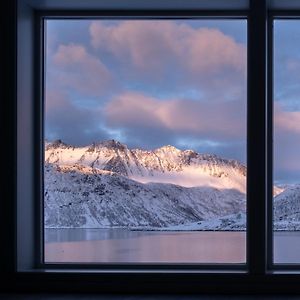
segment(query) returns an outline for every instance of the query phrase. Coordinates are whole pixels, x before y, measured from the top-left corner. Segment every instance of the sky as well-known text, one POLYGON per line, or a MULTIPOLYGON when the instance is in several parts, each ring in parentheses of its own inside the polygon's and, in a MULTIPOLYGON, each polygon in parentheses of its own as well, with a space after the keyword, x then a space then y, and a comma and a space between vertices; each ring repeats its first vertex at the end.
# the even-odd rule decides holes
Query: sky
POLYGON ((300 21, 296 20, 276 20, 274 24, 274 178, 280 183, 300 183, 300 21))
MULTIPOLYGON (((46 49, 45 136, 47 140, 61 139, 65 142, 74 145, 81 146, 108 139, 116 139, 132 148, 153 149, 169 144, 181 149, 192 149, 202 153, 213 153, 226 158, 231 158, 246 162, 246 114, 247 34, 246 20, 101 20, 47 20, 46 29, 46 49)), ((300 66, 300 56, 295 49, 291 50, 290 43, 300 43, 300 30, 294 30, 296 26, 278 23, 275 27, 275 126, 276 163, 275 176, 279 182, 299 180, 300 163, 291 160, 297 159, 300 148, 300 101, 296 98, 300 91, 300 86, 297 82, 300 66), (287 146, 291 141, 294 146, 292 150, 287 146)))

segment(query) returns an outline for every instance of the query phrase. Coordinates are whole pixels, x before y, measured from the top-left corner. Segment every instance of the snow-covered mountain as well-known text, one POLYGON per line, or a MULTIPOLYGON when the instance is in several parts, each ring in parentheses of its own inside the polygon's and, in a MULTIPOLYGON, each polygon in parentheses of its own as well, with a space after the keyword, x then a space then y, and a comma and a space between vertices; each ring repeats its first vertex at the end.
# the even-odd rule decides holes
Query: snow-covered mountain
MULTIPOLYGON (((246 190, 246 167, 237 161, 225 159, 209 154, 200 154, 191 150, 179 150, 172 146, 165 146, 152 151, 132 149, 114 140, 110 140, 84 147, 74 147, 59 141, 45 144, 45 227, 81 227, 92 228, 115 227, 124 227, 150 229, 183 230, 245 230, 246 190)), ((275 202, 274 207, 275 229, 300 228, 300 185, 284 189, 274 187, 275 202)))
POLYGON ((285 190, 274 198, 274 226, 276 230, 300 230, 300 184, 296 185, 292 185, 286 186, 285 190))
POLYGON ((245 205, 244 194, 236 190, 220 190, 208 187, 193 187, 189 188, 171 184, 150 183, 144 184, 119 175, 113 172, 100 170, 84 166, 62 166, 46 164, 45 169, 45 227, 87 227, 91 228, 116 227, 164 227, 190 223, 219 217, 225 215, 245 211, 245 205))
POLYGON ((110 140, 84 147, 74 147, 59 141, 45 144, 45 226, 50 227, 134 227, 163 228, 193 223, 201 221, 214 219, 228 215, 245 212, 245 197, 246 169, 239 161, 223 159, 214 155, 200 154, 190 150, 182 151, 171 146, 167 146, 151 151, 136 149, 129 150, 127 146, 114 140, 110 140))
POLYGON ((152 151, 148 151, 137 149, 130 149, 125 145, 113 140, 106 141, 84 147, 74 147, 63 143, 59 140, 52 143, 46 143, 45 158, 46 163, 50 163, 60 165, 73 165, 75 164, 87 166, 100 170, 107 170, 142 183, 154 182, 175 184, 186 187, 204 186, 221 189, 235 189, 245 194, 246 186, 246 167, 237 161, 233 160, 223 159, 215 155, 205 154, 200 154, 191 150, 182 151, 172 146, 165 146, 152 151))

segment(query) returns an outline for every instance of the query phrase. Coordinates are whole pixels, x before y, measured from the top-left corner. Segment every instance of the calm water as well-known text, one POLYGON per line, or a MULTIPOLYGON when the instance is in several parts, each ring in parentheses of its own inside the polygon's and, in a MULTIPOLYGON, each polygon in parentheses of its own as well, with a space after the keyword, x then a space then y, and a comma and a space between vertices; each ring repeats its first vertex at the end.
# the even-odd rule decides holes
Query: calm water
MULTIPOLYGON (((246 236, 245 232, 194 232, 159 232, 131 231, 123 229, 46 229, 45 234, 45 262, 81 262, 85 263, 106 262, 138 262, 203 263, 244 263, 246 259, 246 236)), ((274 244, 275 248, 275 261, 284 263, 293 262, 291 263, 300 262, 300 232, 277 232, 275 236, 274 244)))
POLYGON ((274 262, 277 263, 300 263, 300 232, 298 231, 289 231, 291 232, 286 231, 288 232, 275 232, 274 237, 274 262))
POLYGON ((132 231, 121 229, 46 229, 46 237, 45 258, 46 262, 144 262, 188 262, 206 262, 219 263, 223 262, 236 263, 240 263, 245 262, 245 233, 241 232, 164 232, 142 231, 132 231))

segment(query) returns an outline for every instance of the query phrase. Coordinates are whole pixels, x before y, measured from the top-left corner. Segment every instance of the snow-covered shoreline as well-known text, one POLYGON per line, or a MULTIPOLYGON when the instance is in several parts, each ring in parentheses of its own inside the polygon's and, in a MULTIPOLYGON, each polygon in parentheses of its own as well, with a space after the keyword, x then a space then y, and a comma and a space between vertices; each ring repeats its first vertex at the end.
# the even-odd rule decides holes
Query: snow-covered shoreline
MULTIPOLYGON (((86 226, 74 228, 75 227, 44 227, 47 229, 96 229, 111 230, 115 229, 119 230, 140 231, 163 232, 182 232, 197 231, 199 232, 204 231, 208 232, 209 231, 213 232, 220 231, 235 232, 237 231, 242 232, 246 232, 246 215, 243 213, 239 213, 235 215, 231 215, 216 219, 192 223, 161 227, 145 226, 132 226, 128 227, 122 226, 114 226, 90 227, 86 226)), ((274 223, 274 232, 287 232, 300 231, 300 222, 296 221, 280 221, 274 223)))

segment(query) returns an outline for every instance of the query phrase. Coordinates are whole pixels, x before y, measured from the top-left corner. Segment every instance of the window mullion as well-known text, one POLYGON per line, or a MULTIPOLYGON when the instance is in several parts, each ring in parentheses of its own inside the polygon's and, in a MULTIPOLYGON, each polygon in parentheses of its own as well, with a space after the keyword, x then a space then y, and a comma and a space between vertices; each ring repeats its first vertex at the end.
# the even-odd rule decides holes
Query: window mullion
POLYGON ((247 236, 247 254, 249 270, 250 274, 264 274, 266 269, 266 199, 266 116, 266 89, 267 59, 266 55, 267 39, 267 32, 266 28, 267 22, 267 9, 266 0, 250 0, 250 10, 248 22, 248 127, 247 164, 248 168, 247 181, 247 209, 248 213, 247 236))

